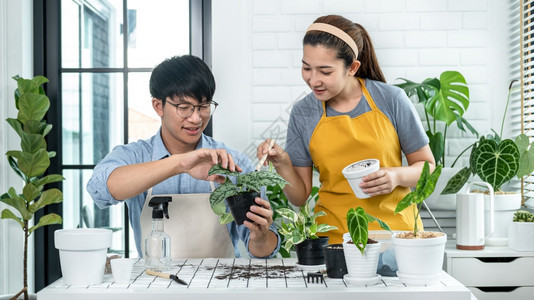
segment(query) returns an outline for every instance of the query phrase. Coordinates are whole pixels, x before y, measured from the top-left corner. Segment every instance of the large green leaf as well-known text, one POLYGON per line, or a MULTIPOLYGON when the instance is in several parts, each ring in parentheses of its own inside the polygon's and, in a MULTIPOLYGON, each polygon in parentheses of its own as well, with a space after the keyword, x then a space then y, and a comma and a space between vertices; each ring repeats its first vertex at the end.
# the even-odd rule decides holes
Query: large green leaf
POLYGON ((210 204, 212 208, 219 203, 224 202, 225 199, 229 197, 237 194, 238 192, 235 185, 230 181, 226 181, 226 182, 217 187, 211 194, 209 198, 210 200, 210 204))
POLYGON ((41 149, 34 153, 33 154, 15 150, 9 151, 5 154, 15 157, 17 160, 18 166, 25 175, 29 177, 36 177, 42 175, 50 165, 49 155, 45 149, 41 149))
POLYGON ((520 155, 518 147, 512 140, 508 139, 502 140, 499 144, 493 140, 486 139, 481 141, 474 154, 474 167, 477 175, 484 181, 490 184, 493 188, 496 191, 500 190, 501 186, 510 180, 516 175, 519 168, 519 159, 520 155))
POLYGON ((48 225, 57 224, 61 224, 62 222, 62 218, 58 215, 54 213, 50 213, 50 214, 45 215, 40 218, 38 224, 29 228, 29 232, 30 234, 37 229, 44 226, 48 225))
POLYGON ((62 175, 56 174, 50 174, 46 176, 41 178, 36 178, 31 182, 36 186, 43 186, 50 183, 63 181, 65 179, 62 175))
POLYGON ((22 136, 23 130, 22 124, 16 119, 11 118, 7 118, 6 121, 15 131, 19 136, 20 137, 22 136))
MULTIPOLYGON (((36 186, 30 183, 28 184, 26 184, 23 189, 23 194, 27 202, 30 203, 39 196, 42 190, 42 186, 36 186)), ((30 210, 31 213, 33 213, 36 211, 32 211, 30 210)))
POLYGON ((238 185, 246 186, 249 191, 251 189, 259 192, 263 186, 270 186, 277 185, 281 187, 285 187, 284 186, 289 183, 278 174, 274 172, 266 171, 254 171, 249 173, 238 176, 237 181, 238 185))
POLYGON ((12 212, 8 209, 4 209, 2 212, 0 219, 11 219, 16 221, 21 227, 22 228, 24 228, 24 224, 23 221, 12 212))
POLYGON ((470 167, 465 167, 460 170, 460 171, 450 178, 445 187, 441 193, 442 194, 455 194, 459 192, 461 188, 465 185, 473 173, 471 171, 470 167))
POLYGON ((9 164, 16 174, 22 178, 24 182, 27 182, 28 180, 28 176, 27 176, 24 174, 23 174, 18 165, 17 161, 11 156, 6 154, 8 161, 9 164))
POLYGON ((208 175, 209 176, 217 174, 237 177, 240 173, 235 171, 231 171, 222 167, 220 164, 215 164, 217 165, 213 165, 211 169, 209 170, 208 175))
POLYGON ((351 207, 347 214, 347 222, 349 233, 351 237, 352 241, 360 251, 363 256, 368 239, 368 225, 369 221, 366 213, 363 208, 359 207, 355 209, 351 207))
POLYGON ((37 201, 30 205, 28 209, 31 213, 35 213, 38 210, 43 207, 54 203, 58 203, 62 202, 63 198, 63 194, 62 193, 59 189, 55 188, 42 192, 41 196, 38 201, 37 201))
POLYGON ((524 134, 522 134, 516 137, 515 142, 517 146, 520 153, 519 168, 516 175, 518 179, 524 176, 530 175, 534 170, 534 148, 530 144, 529 137, 524 134))
POLYGON ((28 211, 26 207, 26 201, 18 195, 13 187, 9 188, 8 193, 9 197, 4 196, 5 194, 0 197, 0 201, 6 204, 11 206, 16 209, 24 220, 29 220, 32 218, 33 214, 28 211))
POLYGON ((433 193, 437 181, 441 173, 442 165, 438 165, 431 174, 429 170, 429 165, 427 161, 425 161, 420 177, 414 190, 406 195, 396 206, 395 213, 401 212, 408 207, 413 204, 420 204, 433 193))
POLYGON ((19 99, 19 110, 17 118, 20 122, 24 124, 27 120, 34 120, 38 121, 42 120, 49 108, 50 102, 47 96, 38 94, 32 94, 26 93, 21 95, 19 99))
POLYGON ((21 147, 22 151, 29 153, 34 153, 41 149, 45 149, 46 151, 47 144, 43 136, 39 134, 31 134, 23 133, 21 139, 21 147))
POLYGON ((440 162, 444 153, 445 149, 444 150, 445 142, 444 137, 442 132, 437 131, 439 132, 432 133, 429 129, 426 133, 429 139, 429 146, 436 162, 440 162))
POLYGON ((447 71, 440 74, 441 89, 431 98, 425 103, 425 109, 434 119, 442 121, 449 125, 457 119, 462 117, 469 104, 469 90, 464 77, 458 71, 447 71))
MULTIPOLYGON (((424 82, 422 83, 418 83, 402 78, 397 78, 404 81, 404 83, 396 84, 396 85, 404 90, 408 97, 416 96, 418 101, 419 102, 425 104, 430 97, 430 94, 434 94, 435 90, 433 86, 429 85, 424 82)), ((430 81, 432 79, 427 79, 426 82, 430 81)))

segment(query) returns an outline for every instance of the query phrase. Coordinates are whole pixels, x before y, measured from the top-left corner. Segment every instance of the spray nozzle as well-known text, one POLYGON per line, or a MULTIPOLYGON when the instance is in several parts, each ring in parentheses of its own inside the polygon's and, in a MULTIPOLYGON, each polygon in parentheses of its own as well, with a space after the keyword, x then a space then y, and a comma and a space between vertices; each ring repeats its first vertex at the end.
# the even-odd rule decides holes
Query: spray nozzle
POLYGON ((168 210, 168 203, 172 201, 172 197, 168 196, 154 196, 156 197, 152 197, 148 205, 148 206, 153 208, 152 214, 152 218, 157 218, 161 219, 164 215, 166 217, 165 218, 169 219, 168 210))

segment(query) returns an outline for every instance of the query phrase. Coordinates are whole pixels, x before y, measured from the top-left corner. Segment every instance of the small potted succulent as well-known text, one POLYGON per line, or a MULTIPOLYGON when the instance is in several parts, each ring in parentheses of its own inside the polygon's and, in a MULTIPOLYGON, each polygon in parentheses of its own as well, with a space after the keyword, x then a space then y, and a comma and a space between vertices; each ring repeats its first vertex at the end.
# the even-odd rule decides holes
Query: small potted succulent
POLYGON ((396 85, 404 90, 408 97, 412 98, 424 107, 422 118, 427 129, 426 133, 429 139, 429 145, 434 156, 436 164, 442 164, 444 168, 436 186, 435 192, 427 198, 425 202, 430 208, 450 210, 455 210, 456 200, 454 195, 440 195, 448 180, 461 169, 445 162, 445 150, 447 146, 447 135, 449 127, 455 123, 457 128, 463 132, 469 132, 478 138, 478 133, 474 128, 463 116, 470 104, 469 92, 469 88, 464 77, 460 72, 454 71, 445 71, 440 74, 439 78, 428 78, 419 83, 401 78, 404 82, 396 85))
POLYGON ((343 248, 348 274, 344 277, 347 282, 352 285, 371 285, 377 283, 381 276, 377 274, 377 269, 380 251, 381 247, 381 243, 373 239, 369 238, 368 224, 377 220, 382 229, 392 232, 387 224, 379 219, 367 214, 362 207, 350 208, 347 213, 347 223, 349 232, 344 234, 343 248))
POLYGON ((512 225, 509 226, 509 248, 518 251, 534 251, 534 213, 524 210, 519 210, 514 213, 512 225))
POLYGON ((238 225, 244 224, 242 222, 249 219, 245 215, 249 210, 250 206, 256 205, 255 198, 260 196, 261 188, 263 187, 279 185, 282 189, 288 182, 275 172, 270 171, 255 171, 244 174, 237 172, 233 172, 227 169, 223 168, 218 164, 210 168, 209 175, 217 174, 226 176, 225 182, 217 187, 210 195, 210 203, 211 207, 216 214, 220 216, 220 223, 225 224, 235 220, 238 225), (228 212, 225 203, 225 199, 230 209, 230 213, 228 212), (234 182, 230 179, 234 177, 234 182))
MULTIPOLYGON (((494 135, 483 136, 477 141, 465 149, 459 156, 471 148, 469 165, 463 168, 450 179, 442 193, 447 194, 456 194, 472 176, 477 175, 483 181, 491 185, 495 193, 494 199, 495 203, 495 230, 492 237, 487 240, 486 245, 505 246, 507 242, 508 228, 512 221, 514 212, 521 207, 521 192, 505 191, 500 188, 515 178, 520 179, 534 171, 534 149, 531 145, 528 136, 521 134, 513 139, 509 138, 505 139, 502 138, 504 123, 514 81, 512 81, 509 86, 507 102, 503 117, 500 134, 494 131, 494 135)), ((489 207, 489 192, 485 200, 489 207)))
POLYGON ((326 232, 338 228, 327 224, 317 224, 316 217, 327 215, 322 211, 314 213, 309 204, 315 199, 311 197, 301 206, 298 212, 288 208, 279 208, 276 212, 282 216, 281 224, 278 231, 280 235, 284 236, 285 242, 282 246, 288 253, 294 246, 298 260, 298 264, 302 266, 307 265, 324 265, 324 256, 323 247, 328 243, 329 237, 322 237, 318 234, 326 232), (284 222, 286 218, 288 222, 284 222))
POLYGON ((21 150, 11 150, 6 153, 8 163, 16 174, 25 182, 22 191, 18 192, 11 186, 6 193, 0 195, 0 201, 12 208, 5 208, 1 213, 1 219, 11 220, 19 224, 24 235, 23 274, 23 289, 11 299, 16 299, 20 294, 24 293, 24 299, 29 300, 27 280, 28 276, 27 256, 29 237, 38 228, 49 225, 62 223, 62 219, 59 215, 52 213, 43 216, 38 220, 32 222, 35 212, 49 205, 62 202, 63 198, 62 192, 56 188, 45 189, 45 185, 64 180, 64 177, 58 174, 50 174, 44 175, 50 164, 50 158, 54 157, 56 153, 47 151, 47 145, 45 137, 52 129, 52 125, 48 124, 43 120, 50 106, 50 100, 46 95, 42 86, 48 79, 42 76, 37 76, 30 80, 16 76, 12 78, 17 81, 18 87, 15 91, 15 104, 18 110, 17 118, 7 118, 7 122, 21 138, 21 150))
POLYGON ((397 261, 398 269, 397 275, 400 281, 409 285, 424 285, 436 283, 439 279, 440 273, 442 269, 444 255, 445 245, 447 238, 446 234, 441 232, 429 232, 421 231, 418 225, 419 213, 424 200, 434 191, 436 183, 441 173, 442 165, 438 165, 434 171, 430 173, 428 162, 425 162, 421 175, 414 190, 406 195, 397 205, 395 213, 401 212, 405 209, 413 209, 414 219, 413 231, 404 232, 400 232, 392 236, 393 245, 397 261))

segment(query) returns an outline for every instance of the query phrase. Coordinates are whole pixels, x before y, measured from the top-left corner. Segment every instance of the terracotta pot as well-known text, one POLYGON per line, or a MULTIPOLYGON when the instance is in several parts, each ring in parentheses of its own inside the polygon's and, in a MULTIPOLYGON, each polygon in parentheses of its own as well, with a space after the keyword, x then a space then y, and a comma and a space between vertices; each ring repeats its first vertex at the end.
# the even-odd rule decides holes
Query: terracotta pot
POLYGON ((303 265, 320 265, 325 264, 324 254, 323 250, 323 246, 328 243, 329 237, 320 237, 317 239, 307 239, 300 243, 295 246, 297 256, 298 260, 298 264, 303 265))
POLYGON ((323 246, 324 255, 327 274, 328 277, 333 278, 343 278, 344 275, 347 274, 347 268, 343 248, 343 244, 328 244, 323 246))
POLYGON ((237 195, 226 198, 226 201, 235 220, 236 224, 241 225, 246 220, 252 222, 249 218, 246 217, 247 212, 249 212, 252 205, 256 205, 255 198, 260 196, 257 192, 254 191, 250 192, 245 192, 237 194, 237 195))

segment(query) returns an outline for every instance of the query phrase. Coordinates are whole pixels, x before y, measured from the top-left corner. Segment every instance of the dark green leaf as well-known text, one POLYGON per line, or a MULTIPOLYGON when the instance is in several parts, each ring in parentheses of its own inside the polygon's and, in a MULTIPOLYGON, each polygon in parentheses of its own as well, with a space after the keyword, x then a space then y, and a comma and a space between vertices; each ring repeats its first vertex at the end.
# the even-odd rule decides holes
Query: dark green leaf
POLYGON ((36 177, 42 175, 46 170, 50 164, 50 162, 47 151, 43 149, 39 149, 36 153, 31 154, 20 151, 9 151, 5 154, 15 157, 17 160, 18 166, 25 175, 29 177, 36 177))
POLYGON ((234 184, 229 181, 227 181, 219 186, 211 193, 210 198, 210 204, 212 208, 219 203, 224 201, 225 199, 229 197, 237 194, 238 192, 234 184))
POLYGON ((433 134, 429 129, 426 133, 429 138, 429 145, 433 154, 436 163, 440 163, 442 161, 442 157, 445 150, 444 147, 444 143, 445 143, 443 134, 439 131, 433 134))
POLYGON ((233 172, 227 169, 223 168, 220 164, 215 164, 217 165, 213 165, 208 174, 208 176, 214 175, 217 174, 221 175, 232 176, 237 177, 240 173, 235 171, 233 172))
POLYGON ((363 256, 364 251, 367 244, 368 236, 368 225, 369 221, 365 212, 363 208, 359 207, 355 209, 350 208, 347 214, 347 222, 349 233, 353 242, 360 251, 363 256))
POLYGON ((464 77, 459 72, 453 71, 447 71, 440 74, 441 89, 430 99, 425 103, 425 109, 434 119, 442 121, 449 125, 457 119, 462 117, 469 104, 469 91, 464 77))
POLYGON ((26 202, 22 197, 18 196, 14 188, 10 187, 8 191, 9 197, 10 198, 0 198, 0 201, 15 208, 20 214, 24 220, 29 220, 34 216, 27 210, 26 206, 26 202))
POLYGON ((23 133, 22 137, 21 138, 21 147, 22 151, 29 153, 34 153, 41 149, 45 149, 46 151, 47 144, 43 136, 39 134, 31 134, 23 133))
MULTIPOLYGON (((23 189, 23 194, 27 202, 30 203, 39 196, 42 190, 42 187, 37 187, 34 185, 30 183, 28 184, 26 184, 23 189)), ((29 211, 32 213, 36 212, 35 211, 31 211, 31 208, 29 211)))
POLYGON ((37 178, 31 182, 36 186, 43 186, 50 183, 63 181, 65 179, 62 175, 56 174, 51 174, 41 178, 37 178))
POLYGON ((469 167, 465 167, 460 170, 460 171, 450 178, 441 194, 454 194, 458 193, 472 175, 471 169, 469 167))
POLYGON ((45 215, 40 218, 38 224, 30 228, 29 231, 30 234, 37 229, 44 226, 55 224, 61 224, 62 222, 62 218, 58 215, 54 213, 50 213, 50 214, 45 215))
POLYGON ((24 124, 27 120, 34 120, 38 121, 42 120, 48 110, 50 105, 50 101, 46 95, 32 94, 21 94, 19 101, 19 110, 17 118, 20 122, 24 124))
POLYGON ((37 201, 29 206, 28 210, 32 213, 34 213, 38 210, 45 206, 55 203, 59 203, 63 201, 63 196, 62 192, 58 189, 57 188, 53 188, 42 192, 41 196, 38 201, 37 201))
POLYGON ((22 178, 24 182, 27 182, 28 177, 24 174, 23 174, 18 166, 18 164, 15 159, 11 156, 6 154, 7 156, 8 162, 11 167, 15 172, 18 176, 22 178))
POLYGON ((488 183, 493 187, 495 191, 498 191, 502 185, 512 179, 516 175, 519 168, 519 159, 520 155, 519 150, 515 143, 509 139, 504 140, 499 144, 492 140, 487 139, 480 142, 476 150, 475 157, 475 166, 476 174, 484 181, 488 183))
POLYGON ((5 120, 15 131, 19 136, 19 137, 21 136, 23 132, 22 125, 17 119, 9 118, 5 120))

